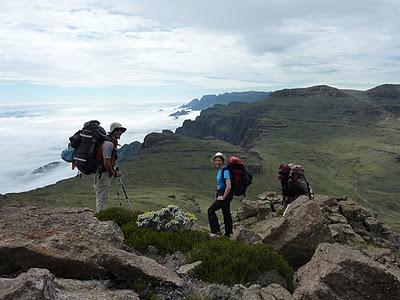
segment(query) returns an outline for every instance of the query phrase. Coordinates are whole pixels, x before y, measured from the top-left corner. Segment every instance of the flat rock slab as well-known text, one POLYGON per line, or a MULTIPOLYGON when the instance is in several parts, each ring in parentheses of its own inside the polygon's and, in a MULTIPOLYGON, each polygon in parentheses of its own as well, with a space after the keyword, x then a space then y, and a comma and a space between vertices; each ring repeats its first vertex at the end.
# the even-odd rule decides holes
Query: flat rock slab
POLYGON ((107 278, 111 275, 119 279, 135 281, 137 279, 151 279, 179 286, 183 285, 182 281, 176 273, 159 264, 154 260, 122 250, 123 242, 123 235, 119 227, 112 221, 103 222, 98 220, 91 209, 73 208, 41 208, 29 206, 25 207, 6 207, 0 209, 0 274, 12 274, 24 272, 31 268, 39 268, 48 269, 57 277, 88 280, 107 278))
POLYGON ((360 252, 349 247, 338 244, 333 244, 324 243, 320 244, 310 262, 300 268, 296 274, 295 281, 296 290, 293 295, 294 299, 315 299, 346 300, 363 300, 368 299, 379 300, 400 299, 400 281, 396 274, 392 272, 379 263, 360 252))
POLYGON ((194 273, 194 269, 199 266, 200 266, 202 262, 200 261, 196 261, 196 262, 189 264, 184 265, 180 267, 177 271, 177 272, 180 276, 184 276, 189 275, 193 273, 194 273))
POLYGON ((140 300, 139 296, 132 290, 125 290, 109 289, 106 284, 96 280, 84 281, 75 280, 69 279, 64 279, 56 278, 55 280, 57 291, 57 299, 74 300, 83 300, 81 299, 90 300, 140 300))

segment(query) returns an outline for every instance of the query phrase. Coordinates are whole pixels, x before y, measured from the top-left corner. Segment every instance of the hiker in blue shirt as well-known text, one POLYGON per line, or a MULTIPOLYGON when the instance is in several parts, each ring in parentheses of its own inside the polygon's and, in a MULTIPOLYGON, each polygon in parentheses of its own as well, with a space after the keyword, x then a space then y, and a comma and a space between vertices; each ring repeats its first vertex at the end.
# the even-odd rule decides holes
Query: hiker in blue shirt
POLYGON ((208 209, 208 218, 212 237, 221 235, 219 222, 216 213, 217 210, 221 209, 222 211, 225 227, 225 235, 229 237, 233 233, 232 218, 230 210, 230 204, 233 198, 233 194, 231 182, 231 175, 228 169, 224 168, 225 167, 226 157, 223 153, 217 152, 213 157, 213 161, 214 165, 217 170, 217 190, 215 200, 212 205, 208 209))

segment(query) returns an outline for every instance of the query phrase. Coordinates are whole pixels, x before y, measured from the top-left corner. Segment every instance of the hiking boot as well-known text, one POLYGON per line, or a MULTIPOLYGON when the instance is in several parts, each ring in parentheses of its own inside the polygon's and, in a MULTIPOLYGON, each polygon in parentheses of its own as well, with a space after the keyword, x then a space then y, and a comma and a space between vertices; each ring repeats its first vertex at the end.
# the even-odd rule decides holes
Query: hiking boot
POLYGON ((216 240, 221 237, 221 233, 219 232, 215 233, 210 233, 210 237, 212 240, 216 240))

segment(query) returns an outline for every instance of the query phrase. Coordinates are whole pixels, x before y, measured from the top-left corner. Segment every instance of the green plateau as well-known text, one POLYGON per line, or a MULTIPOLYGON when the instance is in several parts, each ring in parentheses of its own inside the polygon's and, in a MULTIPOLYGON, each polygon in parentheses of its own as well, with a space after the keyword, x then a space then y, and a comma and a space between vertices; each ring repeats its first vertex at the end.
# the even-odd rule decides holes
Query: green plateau
MULTIPOLYGON (((146 136, 139 151, 135 151, 121 163, 124 184, 135 210, 145 211, 159 209, 169 204, 174 204, 196 214, 202 227, 207 225, 207 209, 213 200, 215 185, 215 172, 212 168, 211 156, 218 151, 243 158, 254 177, 247 194, 247 199, 255 199, 257 195, 265 191, 280 191, 280 184, 277 178, 277 168, 280 163, 294 162, 304 165, 307 178, 316 194, 339 196, 347 195, 378 214, 378 218, 395 228, 400 230, 400 134, 400 85, 390 85, 386 84, 367 91, 342 90, 327 86, 318 86, 301 89, 287 89, 275 92, 269 97, 253 103, 234 102, 227 105, 219 105, 206 109, 193 121, 187 120, 175 132, 152 133, 146 136)), ((92 175, 80 178, 71 178, 46 187, 23 193, 7 194, 3 205, 26 203, 42 206, 82 206, 94 208, 95 200, 92 175)), ((110 206, 128 206, 122 194, 118 197, 114 183, 111 194, 110 206)), ((239 207, 239 199, 234 198, 233 208, 239 207)))

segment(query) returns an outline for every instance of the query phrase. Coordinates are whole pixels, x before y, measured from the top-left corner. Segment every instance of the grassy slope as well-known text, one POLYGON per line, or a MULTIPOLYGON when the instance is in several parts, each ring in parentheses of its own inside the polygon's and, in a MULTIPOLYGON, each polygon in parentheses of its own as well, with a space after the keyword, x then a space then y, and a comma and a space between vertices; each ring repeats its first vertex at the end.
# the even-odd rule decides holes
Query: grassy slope
MULTIPOLYGON (((400 174, 399 163, 395 158, 400 152, 399 122, 392 116, 382 111, 378 105, 363 93, 351 92, 352 96, 339 98, 318 96, 300 97, 272 98, 252 104, 238 104, 227 106, 219 106, 203 111, 197 123, 204 119, 214 135, 229 140, 235 127, 233 123, 236 119, 251 119, 242 139, 244 148, 219 140, 211 139, 200 140, 171 134, 153 135, 156 141, 159 137, 161 142, 143 150, 137 159, 123 163, 122 169, 128 194, 136 209, 143 210, 157 209, 168 204, 177 204, 190 211, 196 210, 191 201, 183 201, 182 194, 193 196, 200 205, 202 213, 198 215, 202 223, 206 224, 206 210, 213 197, 215 175, 210 166, 210 156, 218 150, 244 157, 249 164, 262 164, 265 174, 256 175, 248 194, 249 198, 254 198, 256 194, 268 190, 280 190, 276 169, 280 162, 297 162, 305 165, 307 177, 316 193, 334 195, 349 195, 377 212, 384 221, 400 230, 400 205, 398 198, 400 191, 398 180, 400 174), (169 198, 168 195, 175 195, 176 199, 169 198)), ((34 204, 59 206, 74 205, 94 207, 94 193, 91 178, 65 180, 51 186, 26 193, 7 195, 10 200, 23 200, 34 204)), ((119 201, 114 191, 111 204, 119 207, 119 201)), ((237 206, 239 201, 235 201, 233 206, 237 206)), ((122 205, 126 206, 126 202, 122 200, 122 205)))
MULTIPOLYGON (((123 180, 127 190, 129 198, 136 210, 145 211, 159 209, 169 204, 176 204, 183 208, 196 214, 203 225, 207 224, 206 219, 206 212, 214 196, 215 184, 215 173, 211 165, 211 156, 218 151, 225 151, 226 153, 238 155, 250 163, 257 162, 257 157, 247 154, 241 148, 219 140, 197 140, 174 134, 151 134, 163 141, 146 149, 134 160, 123 163, 121 167, 124 176, 123 180), (197 213, 195 205, 190 201, 184 200, 182 194, 194 197, 199 204, 202 213, 197 213), (175 195, 175 200, 167 196, 175 195), (166 135, 169 139, 165 140, 166 135)), ((60 181, 56 184, 28 192, 7 195, 8 203, 21 201, 35 205, 48 206, 82 206, 95 208, 95 197, 92 175, 60 181)), ((121 206, 114 183, 111 195, 111 206, 121 206)), ((123 207, 127 206, 126 200, 122 199, 121 203, 123 207)), ((238 207, 239 201, 235 201, 234 206, 238 207)))
MULTIPOLYGON (((347 97, 296 96, 281 98, 271 98, 251 105, 220 107, 205 111, 197 122, 201 122, 201 118, 213 120, 217 124, 231 119, 232 115, 240 116, 257 112, 255 119, 257 124, 247 130, 244 146, 258 152, 263 160, 265 171, 265 189, 280 189, 276 178, 276 166, 282 162, 297 162, 305 165, 307 176, 315 192, 332 195, 347 195, 357 199, 362 204, 377 212, 382 220, 400 229, 400 204, 398 200, 400 189, 398 183, 400 163, 395 159, 400 153, 400 125, 397 119, 383 110, 378 104, 363 93, 354 92, 347 97), (248 139, 256 133, 257 137, 248 139)), ((217 129, 216 135, 224 136, 234 125, 217 129)))

